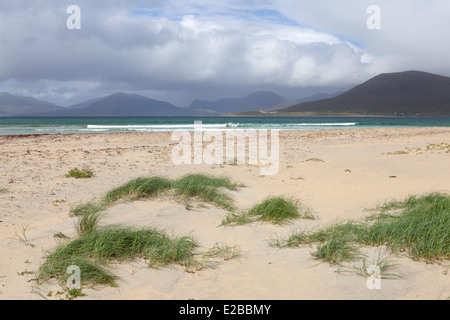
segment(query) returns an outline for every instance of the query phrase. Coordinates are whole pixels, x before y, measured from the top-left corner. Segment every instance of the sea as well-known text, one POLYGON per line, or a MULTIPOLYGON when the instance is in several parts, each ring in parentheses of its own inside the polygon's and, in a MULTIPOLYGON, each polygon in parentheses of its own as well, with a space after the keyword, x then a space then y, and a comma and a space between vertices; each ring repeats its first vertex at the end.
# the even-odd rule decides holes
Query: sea
POLYGON ((157 132, 187 130, 244 130, 253 129, 260 130, 265 129, 270 130, 274 129, 283 130, 354 129, 377 128, 426 127, 450 127, 450 117, 288 117, 260 116, 234 117, 222 116, 220 117, 17 117, 0 117, 0 135, 66 134, 133 132, 157 132))

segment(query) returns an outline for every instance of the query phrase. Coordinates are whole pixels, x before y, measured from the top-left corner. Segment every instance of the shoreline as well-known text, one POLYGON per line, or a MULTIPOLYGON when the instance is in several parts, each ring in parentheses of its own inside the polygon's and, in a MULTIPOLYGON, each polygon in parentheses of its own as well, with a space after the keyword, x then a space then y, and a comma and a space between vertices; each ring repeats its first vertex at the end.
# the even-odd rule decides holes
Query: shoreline
MULTIPOLYGON (((66 133, 53 133, 31 134, 12 134, 0 135, 0 139, 4 138, 8 139, 15 138, 34 138, 38 137, 67 136, 74 136, 79 135, 83 136, 90 135, 137 135, 160 134, 171 134, 177 131, 152 131, 148 132, 88 132, 66 133)), ((320 127, 312 129, 273 129, 282 132, 310 132, 347 131, 351 130, 360 131, 393 130, 397 130, 401 131, 405 130, 428 129, 434 130, 445 129, 449 129, 450 126, 425 126, 421 127, 415 126, 405 126, 403 127, 382 127, 360 128, 331 128, 325 129, 320 127)), ((209 130, 215 132, 225 132, 228 130, 253 130, 257 131, 262 130, 266 130, 270 131, 272 129, 260 129, 258 128, 254 129, 225 129, 209 130)), ((194 130, 185 130, 192 133, 194 130)), ((201 132, 208 132, 206 130, 201 132)))
POLYGON ((193 131, 197 128, 202 131, 237 130, 277 130, 281 131, 302 130, 300 131, 311 130, 362 129, 395 128, 419 128, 450 127, 450 118, 395 117, 318 117, 311 118, 299 117, 260 117, 248 116, 240 117, 232 116, 230 117, 196 117, 188 118, 184 117, 160 118, 150 118, 146 119, 133 117, 129 120, 113 117, 108 120, 98 117, 85 119, 77 117, 72 120, 64 118, 50 121, 38 119, 18 120, 0 122, 0 136, 8 136, 49 135, 58 134, 62 135, 73 134, 116 133, 142 133, 184 131, 193 131), (195 126, 197 119, 205 128, 195 126))

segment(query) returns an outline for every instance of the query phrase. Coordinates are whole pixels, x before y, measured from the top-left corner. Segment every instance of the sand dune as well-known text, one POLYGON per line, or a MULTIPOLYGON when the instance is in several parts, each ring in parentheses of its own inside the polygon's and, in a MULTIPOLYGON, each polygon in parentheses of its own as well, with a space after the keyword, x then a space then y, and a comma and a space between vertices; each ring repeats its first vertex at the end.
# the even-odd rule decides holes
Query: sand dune
MULTIPOLYGON (((268 241, 271 237, 288 235, 292 230, 316 227, 347 219, 358 219, 369 214, 366 210, 391 199, 402 199, 411 194, 420 194, 436 191, 450 192, 449 149, 425 148, 433 144, 449 143, 450 128, 407 128, 403 129, 379 129, 292 131, 280 132, 280 168, 277 175, 261 177, 258 165, 173 165, 171 158, 172 142, 169 133, 136 133, 72 135, 0 136, 0 286, 0 299, 59 299, 54 293, 62 289, 53 281, 37 285, 35 278, 45 252, 56 247, 59 240, 53 235, 60 232, 73 237, 75 218, 69 215, 70 209, 78 204, 100 198, 110 189, 139 176, 159 175, 174 178, 193 172, 229 177, 247 187, 231 192, 238 208, 246 208, 270 195, 290 195, 302 200, 313 210, 316 220, 298 220, 282 226, 259 222, 233 227, 219 225, 228 212, 210 205, 187 208, 185 204, 167 199, 150 200, 121 203, 107 210, 101 223, 140 226, 158 226, 179 235, 189 233, 198 240, 202 251, 219 242, 239 247, 241 254, 240 258, 231 260, 216 259, 213 266, 190 272, 179 266, 172 266, 161 269, 148 268, 143 261, 115 264, 112 271, 120 277, 117 288, 83 289, 86 296, 78 299, 368 299, 447 299, 450 295, 448 264, 430 264, 412 260, 406 256, 391 256, 397 264, 394 271, 403 277, 398 280, 382 280, 381 290, 368 290, 364 277, 336 273, 338 268, 312 259, 313 248, 281 249, 269 246, 268 241), (69 179, 64 175, 74 167, 88 167, 96 174, 90 179, 69 179), (305 161, 314 157, 323 161, 305 161)), ((375 255, 378 248, 364 248, 368 255, 375 255)))

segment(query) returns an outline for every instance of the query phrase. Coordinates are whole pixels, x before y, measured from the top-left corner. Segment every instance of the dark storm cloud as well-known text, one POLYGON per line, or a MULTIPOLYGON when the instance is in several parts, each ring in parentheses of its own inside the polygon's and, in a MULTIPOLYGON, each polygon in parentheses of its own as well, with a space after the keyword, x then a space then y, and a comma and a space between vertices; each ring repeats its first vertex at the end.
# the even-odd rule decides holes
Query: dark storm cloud
MULTIPOLYGON (((381 30, 368 30, 366 26, 368 2, 362 1, 223 1, 0 1, 0 90, 35 96, 64 104, 118 91, 136 92, 183 105, 193 98, 211 97, 214 93, 219 97, 250 92, 259 88, 280 90, 293 96, 304 88, 322 88, 328 91, 355 84, 381 72, 393 71, 397 68, 442 68, 449 70, 448 61, 443 65, 447 44, 435 34, 438 25, 449 26, 444 12, 450 6, 430 0, 422 13, 406 7, 410 15, 405 17, 405 6, 393 1, 381 1, 383 23, 381 30), (81 30, 70 30, 66 27, 67 7, 74 4, 81 8, 81 30), (425 27, 410 26, 415 36, 407 35, 408 26, 403 25, 412 14, 412 19, 423 20, 425 27), (393 19, 396 14, 400 22, 393 19)), ((408 1, 417 8, 426 1, 408 1)))

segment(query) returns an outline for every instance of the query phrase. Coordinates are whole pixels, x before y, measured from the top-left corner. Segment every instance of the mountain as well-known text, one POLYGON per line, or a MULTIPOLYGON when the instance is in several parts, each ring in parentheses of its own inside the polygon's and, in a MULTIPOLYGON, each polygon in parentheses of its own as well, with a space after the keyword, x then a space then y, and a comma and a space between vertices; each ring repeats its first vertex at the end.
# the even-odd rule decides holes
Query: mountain
POLYGON ((243 98, 226 98, 215 101, 198 100, 194 100, 188 109, 195 110, 209 110, 213 112, 223 113, 240 112, 255 110, 267 111, 289 106, 295 103, 275 93, 268 91, 257 91, 243 98))
POLYGON ((279 112, 299 112, 332 113, 349 113, 379 115, 427 115, 431 116, 444 115, 450 115, 450 78, 444 76, 418 71, 407 71, 395 73, 383 73, 333 98, 301 103, 281 110, 276 110, 279 112))
POLYGON ((335 97, 343 93, 345 91, 342 91, 338 92, 329 94, 323 93, 317 93, 311 96, 310 96, 303 98, 300 99, 295 102, 299 103, 308 102, 326 99, 335 97))
POLYGON ((7 93, 0 93, 0 116, 18 116, 27 114, 32 113, 37 113, 60 110, 65 108, 56 105, 49 102, 41 101, 37 99, 31 97, 19 96, 7 93))
POLYGON ((104 97, 97 98, 65 108, 61 107, 29 97, 20 97, 7 94, 3 94, 5 97, 2 101, 0 94, 0 116, 44 116, 42 117, 65 116, 217 116, 237 110, 250 110, 254 109, 265 110, 271 110, 275 108, 288 106, 296 103, 272 92, 260 91, 243 98, 231 98, 223 99, 213 102, 201 100, 195 100, 189 108, 183 108, 177 107, 167 102, 151 99, 147 97, 135 94, 117 93, 104 97), (16 97, 13 102, 8 102, 6 97, 16 97), (39 106, 32 109, 30 101, 39 106), (19 103, 15 100, 21 98, 24 102, 19 103), (5 109, 1 108, 4 99, 5 109))
POLYGON ((167 102, 152 99, 136 94, 116 93, 109 96, 93 99, 80 104, 74 105, 64 109, 40 114, 42 116, 172 116, 185 115, 186 111, 167 102))

